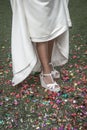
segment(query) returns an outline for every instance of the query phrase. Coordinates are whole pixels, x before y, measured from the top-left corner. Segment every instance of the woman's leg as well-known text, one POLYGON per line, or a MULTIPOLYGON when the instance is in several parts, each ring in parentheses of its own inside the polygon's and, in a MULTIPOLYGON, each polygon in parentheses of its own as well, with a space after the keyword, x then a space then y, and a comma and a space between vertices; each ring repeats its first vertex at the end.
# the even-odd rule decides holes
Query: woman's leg
POLYGON ((49 63, 51 63, 52 52, 53 48, 54 40, 50 40, 52 41, 48 41, 48 52, 49 56, 48 54, 49 58, 49 63))
MULTIPOLYGON (((47 88, 52 91, 58 91, 56 92, 60 91, 60 87, 59 86, 53 79, 51 72, 52 71, 50 66, 49 63, 49 53, 48 48, 49 50, 48 46, 48 42, 43 42, 45 43, 37 43, 36 45, 38 54, 42 67, 42 71, 44 72, 40 74, 41 85, 46 88, 47 88)), ((52 48, 50 48, 50 55, 52 52, 52 48)))
POLYGON ((36 44, 37 50, 39 57, 42 67, 43 72, 46 73, 50 73, 51 69, 50 71, 49 63, 49 59, 48 55, 49 57, 48 50, 48 43, 44 42, 46 43, 38 43, 36 44))
MULTIPOLYGON (((51 71, 49 64, 49 60, 48 47, 48 42, 44 42, 46 43, 37 43, 36 45, 39 58, 42 66, 42 70, 44 74, 48 74, 52 72, 51 71)), ((48 77, 44 77, 45 82, 49 84, 50 83, 52 83, 52 78, 51 80, 50 76, 46 76, 48 77)))
MULTIPOLYGON (((54 40, 49 41, 48 44, 48 50, 49 56, 48 54, 49 58, 49 63, 51 63, 52 52, 54 43, 55 38, 54 40)), ((60 74, 56 69, 53 73, 54 76, 52 77, 56 78, 60 78, 60 74)), ((55 69, 54 68, 52 64, 50 64, 50 67, 51 71, 55 69)))

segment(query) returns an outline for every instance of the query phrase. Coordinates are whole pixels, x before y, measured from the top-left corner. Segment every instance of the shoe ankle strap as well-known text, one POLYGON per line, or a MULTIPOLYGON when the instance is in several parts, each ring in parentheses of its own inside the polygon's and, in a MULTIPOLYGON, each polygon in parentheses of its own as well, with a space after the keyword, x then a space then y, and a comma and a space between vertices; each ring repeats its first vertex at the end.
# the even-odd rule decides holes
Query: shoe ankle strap
POLYGON ((51 62, 48 64, 53 66, 53 63, 51 62))
POLYGON ((53 63, 50 62, 49 65, 51 65, 53 70, 54 70, 54 66, 53 63))
POLYGON ((51 73, 47 74, 43 74, 43 72, 41 72, 41 76, 44 77, 50 76, 52 80, 53 83, 54 81, 51 73))
POLYGON ((51 73, 47 74, 43 74, 43 73, 42 71, 41 75, 46 76, 52 76, 52 74, 51 73))

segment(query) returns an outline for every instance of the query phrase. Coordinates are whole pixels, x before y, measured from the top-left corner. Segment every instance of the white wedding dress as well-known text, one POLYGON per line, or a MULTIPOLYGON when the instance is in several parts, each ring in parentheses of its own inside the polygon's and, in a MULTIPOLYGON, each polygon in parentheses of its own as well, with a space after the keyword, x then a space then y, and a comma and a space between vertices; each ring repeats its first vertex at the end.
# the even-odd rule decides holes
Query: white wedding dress
POLYGON ((54 44, 52 55, 52 63, 56 66, 62 65, 66 63, 68 61, 69 49, 69 26, 71 26, 71 22, 68 9, 68 0, 10 0, 12 9, 12 30, 11 45, 12 61, 13 73, 13 77, 12 82, 13 86, 18 84, 24 80, 32 71, 40 71, 40 61, 39 61, 35 45, 38 44, 35 42, 43 42, 48 41, 52 39, 55 39, 54 44))

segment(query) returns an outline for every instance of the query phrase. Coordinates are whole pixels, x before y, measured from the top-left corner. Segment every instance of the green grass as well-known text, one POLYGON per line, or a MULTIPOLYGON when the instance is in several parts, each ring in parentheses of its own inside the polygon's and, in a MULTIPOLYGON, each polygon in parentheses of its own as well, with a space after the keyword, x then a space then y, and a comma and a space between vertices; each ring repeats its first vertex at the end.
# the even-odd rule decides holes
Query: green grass
POLYGON ((41 88, 38 76, 38 73, 34 76, 30 76, 21 84, 15 87, 12 87, 11 84, 12 75, 11 60, 11 18, 12 18, 11 14, 11 10, 9 0, 0 0, 0 130, 7 130, 11 129, 12 130, 86 130, 87 128, 87 117, 86 119, 87 113, 86 114, 87 106, 87 53, 87 14, 86 16, 87 10, 87 0, 70 0, 70 4, 69 5, 71 17, 73 25, 71 29, 70 30, 70 55, 69 62, 65 65, 59 68, 61 73, 61 77, 58 82, 59 82, 62 87, 62 92, 59 94, 51 93, 41 88))

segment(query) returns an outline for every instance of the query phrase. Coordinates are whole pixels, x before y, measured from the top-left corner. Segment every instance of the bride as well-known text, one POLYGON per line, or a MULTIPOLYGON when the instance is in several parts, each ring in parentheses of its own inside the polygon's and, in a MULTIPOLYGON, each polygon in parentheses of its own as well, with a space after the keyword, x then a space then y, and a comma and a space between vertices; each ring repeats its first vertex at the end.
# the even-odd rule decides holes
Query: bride
POLYGON ((60 77, 60 73, 53 67, 58 66, 65 64, 68 60, 69 50, 69 27, 71 26, 71 22, 69 14, 68 5, 69 0, 10 0, 11 5, 12 9, 12 26, 11 47, 12 59, 13 75, 12 84, 14 86, 18 84, 24 80, 32 71, 40 71, 40 78, 41 86, 51 91, 56 92, 60 91, 60 87, 58 83, 54 80, 60 77))

